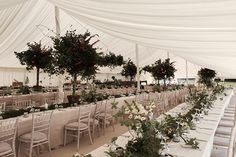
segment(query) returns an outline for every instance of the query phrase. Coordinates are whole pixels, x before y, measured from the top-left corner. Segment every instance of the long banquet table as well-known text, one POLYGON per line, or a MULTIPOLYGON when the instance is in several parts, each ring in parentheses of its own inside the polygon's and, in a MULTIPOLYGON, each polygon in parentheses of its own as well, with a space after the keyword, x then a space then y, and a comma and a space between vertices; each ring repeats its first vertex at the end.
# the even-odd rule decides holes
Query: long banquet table
MULTIPOLYGON (((70 121, 78 118, 78 108, 80 107, 71 107, 73 108, 69 108, 54 110, 52 116, 50 128, 51 128, 51 134, 50 139, 51 147, 53 148, 57 148, 63 144, 64 126, 70 121)), ((19 119, 18 132, 18 136, 31 131, 32 127, 32 118, 30 114, 29 117, 25 118, 22 115, 19 119)), ((120 106, 124 104, 124 100, 134 100, 135 96, 130 96, 128 97, 124 97, 118 98, 114 101, 118 102, 118 106, 120 106)), ((95 105, 92 105, 92 114, 95 109, 95 105)), ((80 105, 81 109, 83 109, 83 105, 80 105)))
MULTIPOLYGON (((164 152, 180 157, 210 157, 211 151, 213 147, 213 145, 214 135, 221 118, 223 116, 224 110, 230 103, 235 103, 236 97, 236 96, 233 96, 233 90, 229 90, 225 92, 229 95, 226 96, 220 95, 216 101, 215 100, 213 108, 209 111, 208 115, 205 115, 203 119, 201 120, 199 124, 197 124, 196 130, 190 130, 188 134, 188 137, 197 138, 199 145, 200 149, 194 149, 187 147, 184 143, 184 141, 179 141, 181 142, 177 143, 172 142, 168 144, 168 149, 165 149, 164 152), (223 96, 223 100, 218 99, 223 96)), ((102 146, 89 153, 90 154, 94 157, 106 157, 106 154, 104 152, 108 150, 108 145, 106 144, 102 146)), ((182 103, 169 111, 165 114, 169 114, 174 115, 180 113, 184 111, 189 107, 186 103, 182 103)), ((119 136, 116 143, 120 146, 124 147, 128 141, 131 137, 129 132, 128 132, 124 134, 120 136, 119 136)), ((156 119, 159 121, 165 117, 161 116, 156 119)))

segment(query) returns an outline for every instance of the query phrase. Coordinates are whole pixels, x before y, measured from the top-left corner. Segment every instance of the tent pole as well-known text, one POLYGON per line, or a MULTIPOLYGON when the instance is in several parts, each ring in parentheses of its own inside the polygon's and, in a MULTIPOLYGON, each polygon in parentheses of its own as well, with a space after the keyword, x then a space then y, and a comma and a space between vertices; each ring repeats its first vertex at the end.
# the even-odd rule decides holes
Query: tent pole
POLYGON ((139 55, 138 44, 135 44, 135 49, 136 57, 137 71, 137 93, 140 92, 140 75, 139 70, 140 72, 139 61, 139 55))
POLYGON ((169 58, 169 52, 167 50, 167 58, 169 58))
MULTIPOLYGON (((55 16, 56 32, 56 36, 59 37, 61 32, 60 27, 60 16, 59 9, 56 5, 55 7, 55 16)), ((59 103, 62 103, 64 100, 63 84, 63 75, 59 75, 58 80, 59 93, 59 97, 58 99, 59 103)))
POLYGON ((186 85, 188 85, 188 61, 186 60, 185 59, 186 63, 186 85))
POLYGON ((55 17, 56 31, 56 36, 59 37, 61 32, 60 27, 60 16, 59 9, 56 5, 55 7, 55 17))

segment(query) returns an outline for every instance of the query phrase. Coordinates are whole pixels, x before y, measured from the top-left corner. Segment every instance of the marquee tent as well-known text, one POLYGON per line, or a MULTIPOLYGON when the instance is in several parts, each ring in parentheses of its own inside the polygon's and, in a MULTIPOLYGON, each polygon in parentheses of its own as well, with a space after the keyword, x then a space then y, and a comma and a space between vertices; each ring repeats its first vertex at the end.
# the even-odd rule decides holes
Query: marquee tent
MULTIPOLYGON (((177 77, 185 77, 185 60, 188 60, 189 77, 195 77, 196 73, 200 66, 210 68, 215 70, 225 77, 236 77, 236 68, 236 5, 236 0, 134 0, 0 0, 0 67, 5 68, 5 67, 12 68, 21 67, 14 55, 14 51, 21 51, 25 49, 27 42, 37 41, 41 40, 42 44, 47 45, 51 44, 50 36, 55 35, 56 26, 55 21, 55 5, 60 9, 60 16, 58 21, 60 25, 61 35, 68 29, 76 29, 82 33, 87 30, 100 35, 100 41, 98 46, 104 51, 111 51, 118 54, 122 54, 126 59, 130 58, 135 61, 135 44, 139 44, 139 52, 140 66, 150 64, 159 58, 166 58, 168 51, 171 59, 176 60, 176 65, 178 70, 177 77)), ((100 70, 104 72, 110 71, 106 69, 100 70)))

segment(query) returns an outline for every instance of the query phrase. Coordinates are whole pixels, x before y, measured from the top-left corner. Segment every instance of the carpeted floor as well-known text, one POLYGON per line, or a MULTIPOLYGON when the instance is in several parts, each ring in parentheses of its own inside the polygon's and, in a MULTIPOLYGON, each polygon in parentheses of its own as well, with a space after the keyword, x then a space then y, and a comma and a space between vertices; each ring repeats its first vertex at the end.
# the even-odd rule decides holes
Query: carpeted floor
MULTIPOLYGON (((100 135, 100 137, 99 137, 95 135, 95 140, 93 144, 91 146, 88 136, 85 136, 81 138, 80 143, 80 149, 79 153, 86 154, 99 147, 110 142, 113 137, 116 137, 128 131, 127 128, 118 124, 115 126, 115 130, 114 133, 112 127, 106 128, 105 136, 104 134, 100 135)), ((77 151, 77 147, 76 149, 77 141, 73 142, 64 147, 54 150, 52 150, 52 157, 72 157, 77 151)), ((39 157, 49 157, 49 153, 47 152, 41 153, 39 157)))

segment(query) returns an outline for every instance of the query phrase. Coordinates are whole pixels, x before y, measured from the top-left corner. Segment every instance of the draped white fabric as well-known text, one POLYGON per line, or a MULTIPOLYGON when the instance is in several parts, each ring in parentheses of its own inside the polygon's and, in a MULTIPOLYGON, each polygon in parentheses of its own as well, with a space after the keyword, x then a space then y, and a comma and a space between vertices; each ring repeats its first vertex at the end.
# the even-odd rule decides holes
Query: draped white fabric
MULTIPOLYGON (((61 10, 61 26, 62 34, 73 25, 79 32, 83 32, 87 29, 94 33, 99 33, 101 41, 99 46, 105 50, 124 55, 125 58, 130 58, 135 60, 134 43, 141 45, 140 52, 140 66, 152 63, 160 57, 165 59, 167 51, 173 54, 174 58, 183 62, 178 65, 183 65, 179 69, 184 77, 184 60, 177 57, 179 56, 188 60, 198 65, 211 68, 223 73, 226 76, 236 76, 236 72, 234 68, 236 65, 236 0, 15 0, 0 0, 0 67, 18 67, 19 63, 14 55, 14 51, 20 51, 25 49, 27 42, 37 41, 41 40, 43 44, 50 45, 50 35, 55 35, 51 30, 55 30, 54 5, 58 6, 61 10)), ((199 69, 190 63, 190 71, 196 74, 196 70, 191 69, 199 69)))
POLYGON ((69 14, 92 26, 117 37, 125 39, 144 45, 169 51, 185 58, 186 54, 191 61, 200 65, 210 67, 217 70, 231 74, 236 76, 236 71, 231 71, 233 64, 235 67, 236 55, 236 0, 69 0, 49 0, 49 1, 65 10, 69 14), (219 59, 214 57, 220 57, 221 61, 219 63, 219 59), (200 56, 203 60, 199 59, 200 56))
POLYGON ((14 6, 18 4, 24 3, 24 2, 28 0, 0 0, 0 9, 3 9, 8 8, 14 6))

